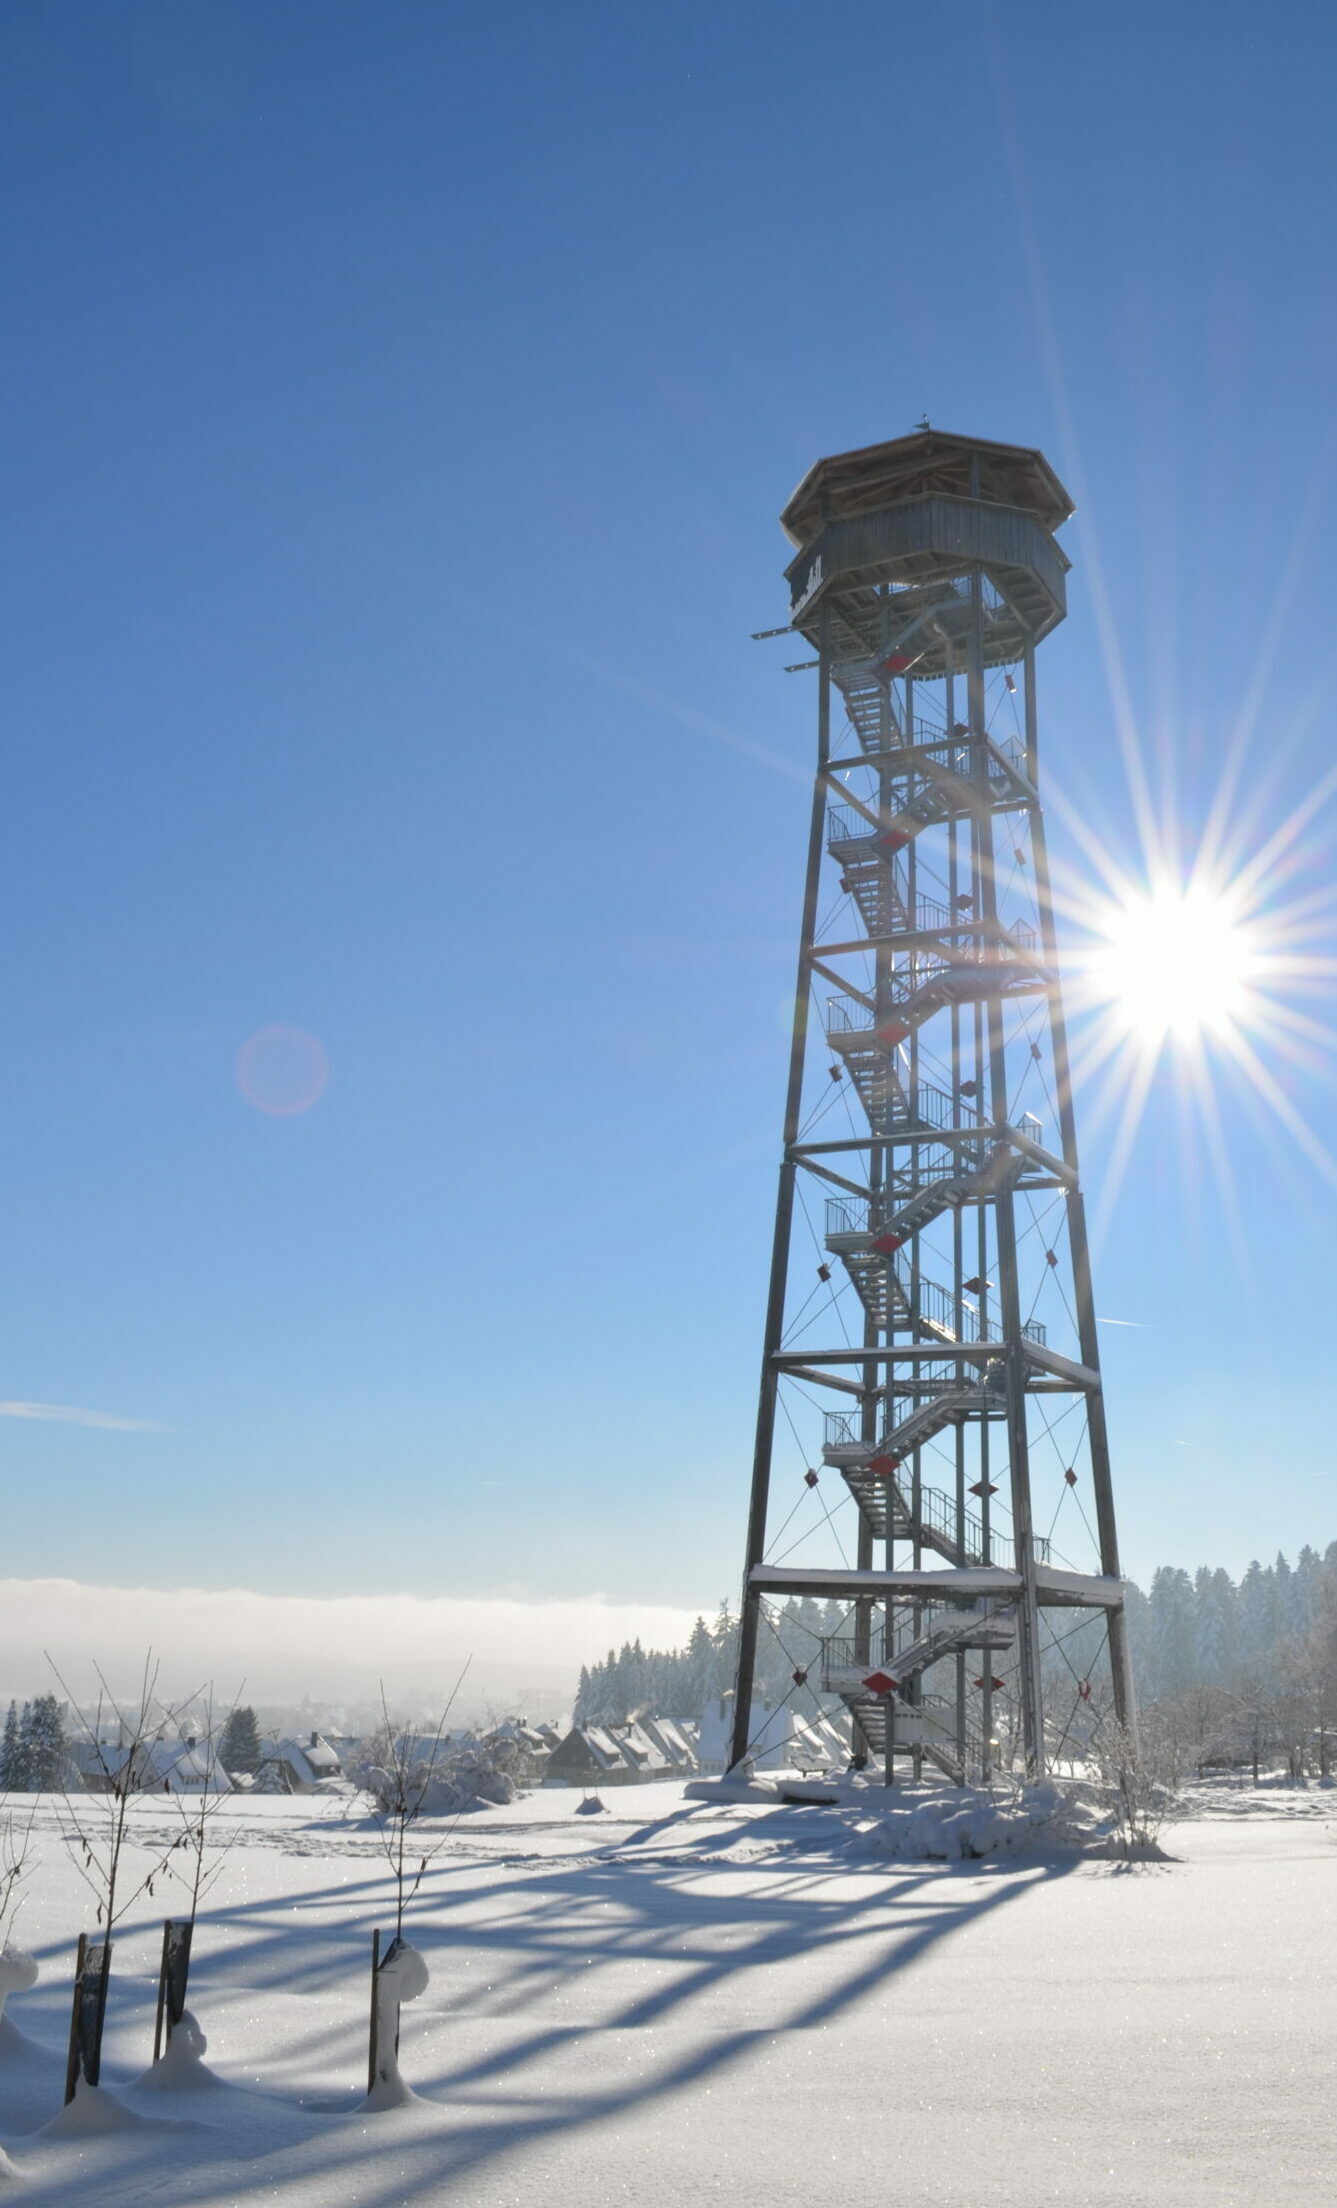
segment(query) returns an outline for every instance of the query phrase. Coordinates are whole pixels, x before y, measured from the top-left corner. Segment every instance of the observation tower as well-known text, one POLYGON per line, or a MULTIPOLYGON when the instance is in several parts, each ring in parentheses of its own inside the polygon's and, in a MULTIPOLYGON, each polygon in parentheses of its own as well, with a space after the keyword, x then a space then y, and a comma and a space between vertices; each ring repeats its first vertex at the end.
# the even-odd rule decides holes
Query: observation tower
POLYGON ((821 1634, 795 1665, 794 1684, 838 1693, 852 1714, 855 1761, 890 1782, 929 1763, 959 1783, 987 1777, 1010 1749, 1033 1775, 1110 1714, 1130 1726, 1134 1716, 1095 1315, 1039 785, 1035 647, 1065 616, 1068 561, 1054 537, 1073 504, 1039 451, 925 428, 897 440, 818 461, 781 516, 792 544, 789 624, 818 654, 817 756, 747 1542, 731 1762, 743 1762, 753 1742, 757 1640, 791 1596, 824 1603, 821 1634))

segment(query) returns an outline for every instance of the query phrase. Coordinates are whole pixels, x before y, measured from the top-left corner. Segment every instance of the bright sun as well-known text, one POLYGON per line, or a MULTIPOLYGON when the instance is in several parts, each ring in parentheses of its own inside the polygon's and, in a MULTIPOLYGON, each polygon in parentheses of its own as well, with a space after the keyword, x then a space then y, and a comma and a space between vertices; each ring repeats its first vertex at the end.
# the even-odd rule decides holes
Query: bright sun
POLYGON ((1089 971, 1098 993, 1114 1003, 1130 1032, 1151 1044, 1172 1038, 1185 1043, 1234 1030, 1247 1006, 1257 957, 1231 898, 1199 888, 1164 889, 1131 899, 1103 921, 1104 944, 1091 954, 1089 971))

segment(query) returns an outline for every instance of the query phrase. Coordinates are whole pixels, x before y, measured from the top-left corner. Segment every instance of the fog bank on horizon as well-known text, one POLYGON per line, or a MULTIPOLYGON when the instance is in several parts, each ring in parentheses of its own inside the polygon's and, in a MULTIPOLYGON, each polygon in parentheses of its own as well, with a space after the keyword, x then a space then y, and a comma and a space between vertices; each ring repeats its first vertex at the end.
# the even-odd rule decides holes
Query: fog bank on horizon
POLYGON ((101 1587, 64 1579, 0 1579, 0 1694, 22 1698, 53 1689, 49 1654, 78 1701, 96 1696, 98 1666, 115 1694, 136 1693, 149 1647, 159 1666, 159 1691, 167 1698, 185 1696, 209 1682, 225 1701, 242 1686, 251 1700, 373 1699, 382 1680, 389 1693, 444 1697, 470 1659, 461 1715, 490 1701, 515 1706, 528 1686, 571 1702, 581 1666, 629 1639, 660 1647, 679 1646, 691 1631, 693 1613, 663 1606, 615 1603, 598 1595, 548 1602, 518 1597, 438 1598, 391 1594, 363 1596, 273 1595, 240 1588, 222 1590, 101 1587))

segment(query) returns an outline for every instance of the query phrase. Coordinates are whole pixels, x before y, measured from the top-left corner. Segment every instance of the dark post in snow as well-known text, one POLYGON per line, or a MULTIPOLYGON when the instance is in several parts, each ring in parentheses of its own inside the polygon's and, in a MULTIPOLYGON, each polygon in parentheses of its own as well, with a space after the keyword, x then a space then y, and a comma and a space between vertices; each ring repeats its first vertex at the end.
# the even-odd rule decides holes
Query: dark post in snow
POLYGON ((192 1921, 167 1920, 164 1924, 158 1991, 153 2061, 157 2062, 170 2046, 174 2028, 179 2025, 185 2008, 189 1973, 193 1925, 192 1921))
POLYGON ((80 2080, 93 2087, 99 2083, 101 2043, 105 2016, 112 1947, 110 1939, 90 1940, 87 1934, 79 1934, 67 2064, 65 2099, 67 2104, 74 2099, 80 2080))
POLYGON ((398 1959, 403 1944, 397 1935, 382 1956, 380 1930, 373 1933, 368 2076, 368 2092, 374 2092, 378 2084, 389 2084, 397 2061, 400 2032, 400 2000, 396 1974, 388 1968, 398 1959))
MULTIPOLYGON (((990 1776, 1002 1651, 1010 1650, 1026 1770, 1046 1769, 1045 1659, 1055 1610, 1100 1619, 1116 1715, 1131 1731, 1134 1717, 1098 1344, 1039 780, 1034 647, 1065 617, 1067 559, 1054 534, 1074 509, 1041 453, 924 426, 911 435, 817 462, 781 516, 792 545, 789 623, 761 635, 803 636, 817 671, 817 754, 742 1597, 731 1766, 748 1757, 758 1636, 769 1601, 832 1598, 845 1620, 821 1645, 820 1685, 849 1708, 857 1761, 876 1753, 885 1783, 927 1759, 958 1784, 990 1776), (856 1541, 834 1527, 819 1462, 856 1504, 856 1541)), ((1087 1722, 1091 1682, 1077 1678, 1052 1716, 1056 1738, 1087 1722)), ((813 1652, 789 1651, 801 1689, 813 1652)))

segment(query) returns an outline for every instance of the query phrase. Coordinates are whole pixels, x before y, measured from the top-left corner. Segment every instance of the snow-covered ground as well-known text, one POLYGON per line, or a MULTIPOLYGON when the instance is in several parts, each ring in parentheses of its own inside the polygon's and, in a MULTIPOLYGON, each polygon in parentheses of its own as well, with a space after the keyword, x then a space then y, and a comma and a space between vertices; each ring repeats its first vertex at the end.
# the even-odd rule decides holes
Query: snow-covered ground
POLYGON ((430 1965, 430 1984, 404 2011, 400 2064, 419 2101, 365 2114, 370 1930, 388 1925, 389 1878, 376 1830, 338 1801, 264 1799, 226 1805, 239 1833, 198 1933, 190 1993, 213 2074, 158 2091, 137 2082, 151 2053, 159 1926, 145 1913, 119 1937, 104 2066, 116 2129, 60 2117, 73 1939, 91 1912, 44 1810, 43 1857, 19 1930, 42 1964, 37 1986, 10 1996, 0 2034, 0 2130, 23 2201, 314 2208, 635 2202, 641 2208, 709 2202, 992 2208, 990 2204, 1313 2204, 1331 2198, 1337 2170, 1337 1791, 1208 1787, 1195 1817, 1161 1835, 1168 1860, 1129 1868, 1054 1847, 959 1863, 904 1861, 871 1852, 850 1811, 688 1800, 672 1782, 610 1791, 604 1815, 574 1815, 579 1794, 553 1790, 457 1825, 426 1874, 408 1932, 430 1965))

